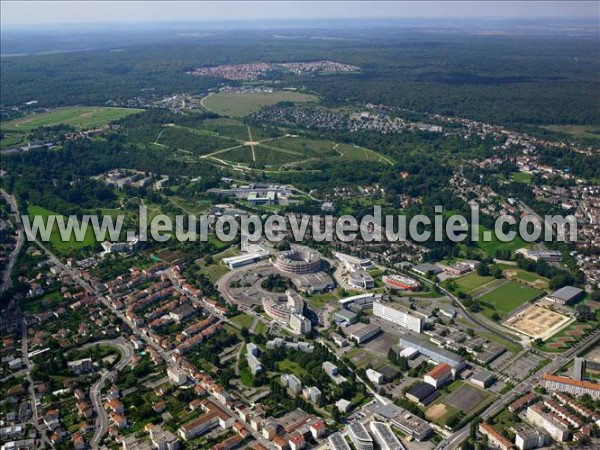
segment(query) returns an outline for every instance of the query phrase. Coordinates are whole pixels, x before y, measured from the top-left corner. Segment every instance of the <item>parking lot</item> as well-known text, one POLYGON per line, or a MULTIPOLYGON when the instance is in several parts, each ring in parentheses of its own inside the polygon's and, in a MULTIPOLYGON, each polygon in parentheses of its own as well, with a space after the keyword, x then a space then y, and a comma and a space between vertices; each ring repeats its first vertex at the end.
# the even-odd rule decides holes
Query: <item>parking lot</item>
POLYGON ((526 378, 529 374, 532 371, 546 359, 539 355, 528 352, 507 366, 503 371, 504 374, 516 380, 520 381, 526 378))

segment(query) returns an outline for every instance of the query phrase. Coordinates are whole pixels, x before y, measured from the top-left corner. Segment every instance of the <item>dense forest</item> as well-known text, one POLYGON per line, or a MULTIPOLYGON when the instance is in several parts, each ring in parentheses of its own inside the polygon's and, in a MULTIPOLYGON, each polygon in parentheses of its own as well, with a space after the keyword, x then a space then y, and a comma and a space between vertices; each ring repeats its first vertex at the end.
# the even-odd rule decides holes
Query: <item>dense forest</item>
MULTIPOLYGON (((352 102, 383 103, 422 112, 433 112, 472 118, 494 123, 547 124, 600 124, 600 63, 598 59, 598 36, 549 34, 541 36, 515 35, 478 36, 465 29, 456 33, 433 33, 399 28, 327 30, 336 39, 276 39, 273 31, 223 31, 196 39, 170 36, 152 37, 152 44, 141 45, 139 38, 113 52, 110 48, 49 54, 2 57, 0 86, 3 106, 18 105, 33 99, 39 100, 38 106, 51 107, 78 104, 103 105, 110 101, 124 103, 131 99, 185 92, 199 94, 224 82, 236 84, 222 79, 189 76, 185 72, 201 66, 265 61, 274 62, 327 59, 359 65, 361 73, 332 76, 307 76, 283 75, 281 85, 304 86, 317 93, 329 104, 352 102)), ((324 30, 294 30, 294 35, 310 35, 324 30)))

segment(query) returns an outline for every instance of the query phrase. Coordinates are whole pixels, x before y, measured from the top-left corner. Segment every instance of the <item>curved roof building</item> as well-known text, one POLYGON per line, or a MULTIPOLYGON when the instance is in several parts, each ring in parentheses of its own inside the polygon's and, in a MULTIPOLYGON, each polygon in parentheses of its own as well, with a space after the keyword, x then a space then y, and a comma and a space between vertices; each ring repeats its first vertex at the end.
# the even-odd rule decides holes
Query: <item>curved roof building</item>
POLYGON ((282 252, 278 255, 274 263, 275 267, 283 272, 299 274, 303 274, 319 272, 321 269, 321 256, 319 252, 308 247, 298 246, 290 250, 282 252))

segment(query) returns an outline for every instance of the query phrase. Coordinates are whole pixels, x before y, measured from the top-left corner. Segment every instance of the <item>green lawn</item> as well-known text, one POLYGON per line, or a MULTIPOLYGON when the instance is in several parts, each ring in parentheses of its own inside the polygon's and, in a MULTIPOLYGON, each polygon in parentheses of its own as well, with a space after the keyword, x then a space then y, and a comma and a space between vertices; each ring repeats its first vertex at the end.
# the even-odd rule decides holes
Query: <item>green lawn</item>
POLYGON ((287 373, 291 373, 295 374, 299 378, 307 374, 306 370, 296 362, 288 359, 278 362, 277 365, 280 372, 287 373))
POLYGON ((339 299, 335 294, 331 293, 325 293, 321 294, 315 294, 305 297, 312 309, 318 309, 322 308, 325 304, 330 303, 337 303, 339 299))
POLYGON ((591 331, 598 328, 600 325, 600 309, 596 313, 596 320, 585 322, 574 322, 554 335, 549 339, 544 342, 540 349, 546 352, 563 352, 572 347, 591 331))
POLYGON ((0 141, 0 148, 14 147, 20 145, 25 145, 27 142, 26 136, 22 133, 18 132, 9 132, 5 130, 2 130, 4 135, 0 141))
POLYGON ((256 334, 265 335, 266 327, 266 326, 262 321, 258 321, 258 322, 255 327, 254 332, 256 334))
POLYGON ((201 273, 203 273, 211 282, 215 283, 218 279, 229 271, 228 267, 220 262, 223 258, 235 256, 239 254, 238 250, 235 248, 229 248, 213 257, 213 264, 207 264, 205 258, 202 258, 196 261, 197 264, 200 268, 201 273))
POLYGON ((523 281, 529 283, 533 284, 537 287, 542 289, 547 288, 549 284, 549 280, 534 273, 514 268, 509 268, 503 272, 507 278, 515 278, 523 281))
POLYGON ((237 117, 244 117, 258 111, 265 106, 270 106, 283 101, 302 103, 310 102, 314 102, 318 100, 317 96, 297 92, 287 91, 277 91, 273 92, 240 93, 232 92, 222 92, 211 95, 203 100, 203 105, 208 109, 224 116, 237 117))
POLYGON ((243 338, 239 329, 227 323, 224 323, 223 325, 223 329, 227 331, 228 333, 236 335, 239 339, 243 339, 243 338))
MULTIPOLYGON (((61 238, 58 227, 55 223, 49 241, 50 246, 57 251, 64 254, 69 254, 86 247, 93 247, 96 241, 92 227, 88 225, 83 241, 80 242, 76 240, 74 233, 71 234, 71 239, 65 242, 61 238)), ((30 205, 28 208, 28 215, 32 224, 36 216, 41 216, 46 221, 50 215, 57 215, 56 213, 40 206, 30 205)), ((66 223, 67 217, 63 216, 66 223)))
POLYGON ((550 125, 541 127, 549 130, 562 133, 569 134, 575 137, 583 138, 594 139, 600 140, 600 127, 592 125, 550 125))
POLYGON ((335 148, 340 154, 340 159, 350 160, 354 160, 377 161, 385 163, 391 165, 395 164, 391 159, 381 154, 369 149, 350 144, 340 144, 335 148))
POLYGON ((543 291, 538 290, 531 287, 509 281, 501 286, 485 294, 481 297, 479 299, 481 303, 492 305, 501 316, 506 314, 525 303, 538 297, 543 291))
POLYGON ((482 225, 479 225, 479 240, 477 243, 478 247, 485 251, 489 256, 494 257, 496 256, 496 250, 509 250, 514 253, 518 248, 530 248, 532 244, 525 241, 518 236, 513 240, 508 242, 503 242, 497 239, 493 230, 490 230, 482 225), (486 231, 491 231, 491 240, 487 242, 483 240, 483 233, 486 231))
POLYGON ((490 276, 479 276, 476 272, 472 272, 464 276, 454 279, 459 288, 464 292, 468 294, 489 283, 495 280, 495 278, 490 276))
POLYGON ((526 184, 530 184, 533 175, 531 173, 523 172, 518 172, 511 175, 511 180, 517 182, 526 184))
POLYGON ((95 107, 65 107, 5 122, 0 125, 3 130, 28 132, 40 126, 53 126, 61 124, 70 125, 78 129, 86 129, 95 128, 144 110, 129 108, 95 107))
POLYGON ((33 299, 29 298, 24 299, 19 302, 20 308, 24 311, 32 314, 36 314, 44 311, 48 311, 53 309, 64 300, 62 296, 59 291, 54 291, 45 294, 40 298, 33 299))
POLYGON ((253 317, 249 315, 245 314, 242 313, 237 315, 230 318, 231 321, 236 324, 241 328, 245 328, 249 329, 253 321, 253 317))
POLYGON ((516 424, 520 422, 520 421, 515 422, 513 419, 514 415, 507 410, 509 409, 503 409, 500 413, 493 418, 493 427, 499 432, 516 424))

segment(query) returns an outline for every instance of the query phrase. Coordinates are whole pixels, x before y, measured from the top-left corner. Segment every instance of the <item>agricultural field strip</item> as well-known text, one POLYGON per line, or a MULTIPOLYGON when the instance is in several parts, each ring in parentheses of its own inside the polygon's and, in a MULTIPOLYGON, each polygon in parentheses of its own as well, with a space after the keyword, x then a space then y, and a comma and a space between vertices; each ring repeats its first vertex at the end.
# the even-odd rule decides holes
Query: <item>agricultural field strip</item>
POLYGON ((5 131, 22 132, 28 132, 40 126, 53 126, 62 124, 71 125, 78 129, 83 129, 96 127, 107 124, 111 122, 135 113, 142 112, 142 109, 124 108, 92 107, 65 107, 8 121, 0 124, 0 128, 5 131))

